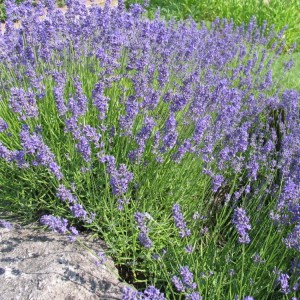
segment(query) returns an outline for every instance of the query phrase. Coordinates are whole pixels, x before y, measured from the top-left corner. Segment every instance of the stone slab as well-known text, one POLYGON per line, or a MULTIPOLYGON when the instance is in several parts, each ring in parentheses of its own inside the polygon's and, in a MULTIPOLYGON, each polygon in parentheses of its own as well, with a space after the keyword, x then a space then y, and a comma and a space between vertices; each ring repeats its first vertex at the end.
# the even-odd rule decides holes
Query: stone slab
MULTIPOLYGON (((39 300, 50 300, 105 299, 110 300, 122 298, 122 290, 127 284, 120 282, 117 276, 117 269, 109 257, 105 263, 98 266, 95 263, 97 259, 82 246, 78 242, 70 243, 67 237, 62 235, 42 230, 38 224, 31 224, 26 226, 22 226, 17 223, 13 223, 14 227, 12 229, 0 228, 0 299, 7 300, 22 300, 26 299, 39 300)), ((89 236, 85 235, 80 238, 94 253, 103 252, 107 249, 103 241, 99 240, 91 240, 89 236)))

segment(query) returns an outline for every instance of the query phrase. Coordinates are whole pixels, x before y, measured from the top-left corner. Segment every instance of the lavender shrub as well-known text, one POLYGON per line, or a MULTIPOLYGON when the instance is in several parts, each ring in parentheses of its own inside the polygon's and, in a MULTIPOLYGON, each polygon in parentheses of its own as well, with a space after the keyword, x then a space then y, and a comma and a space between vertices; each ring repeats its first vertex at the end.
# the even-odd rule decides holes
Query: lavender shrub
MULTIPOLYGON (((117 264, 128 267, 134 281, 144 288, 145 292, 124 291, 124 299, 227 299, 238 295, 239 299, 264 299, 266 294, 274 298, 281 294, 297 295, 283 284, 280 290, 274 290, 273 282, 278 278, 271 271, 275 260, 283 271, 294 256, 293 251, 299 251, 299 163, 300 159, 299 92, 283 89, 273 80, 271 67, 284 45, 279 36, 257 26, 254 17, 248 25, 236 26, 231 21, 216 19, 209 27, 191 20, 165 22, 158 13, 152 21, 143 16, 144 8, 136 4, 126 11, 121 0, 117 8, 92 6, 87 8, 77 0, 68 0, 65 14, 55 8, 54 0, 40 1, 35 5, 29 0, 19 5, 10 0, 5 2, 7 15, 6 31, 0 37, 0 168, 1 207, 20 209, 20 213, 41 216, 41 223, 60 233, 71 232, 70 240, 74 241, 79 229, 90 229, 105 239, 117 264), (261 264, 254 263, 251 257, 261 253, 261 264), (232 224, 237 228, 241 245, 236 240, 232 224), (13 27, 16 20, 22 21, 20 28, 13 27), (152 216, 151 223, 146 225, 146 216, 152 216), (47 18, 39 19, 46 8, 47 18), (271 52, 265 46, 274 42, 271 52), (252 239, 247 235, 250 228, 252 239), (204 217, 195 217, 195 212, 204 217)), ((291 287, 296 279, 291 274, 289 282, 291 287)))

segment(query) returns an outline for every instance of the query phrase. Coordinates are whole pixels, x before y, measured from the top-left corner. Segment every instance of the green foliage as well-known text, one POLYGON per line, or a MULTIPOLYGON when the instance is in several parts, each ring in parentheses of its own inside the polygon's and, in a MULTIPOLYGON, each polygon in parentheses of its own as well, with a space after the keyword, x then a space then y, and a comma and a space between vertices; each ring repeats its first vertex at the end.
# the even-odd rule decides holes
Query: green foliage
MULTIPOLYGON (((109 253, 120 268, 125 268, 130 275, 127 280, 140 287, 145 287, 152 284, 166 293, 167 299, 183 299, 171 286, 170 277, 179 273, 179 266, 189 266, 194 275, 194 279, 205 299, 232 299, 237 295, 241 298, 247 294, 255 295, 257 299, 279 299, 280 293, 273 288, 277 276, 273 272, 274 264, 278 269, 287 270, 293 255, 281 241, 286 234, 286 230, 279 233, 268 216, 269 211, 276 205, 276 199, 267 199, 266 187, 261 187, 260 192, 250 201, 245 198, 245 208, 249 213, 252 225, 253 241, 250 245, 240 245, 231 224, 232 208, 220 205, 216 196, 211 191, 211 182, 207 175, 203 175, 201 160, 188 155, 178 165, 168 159, 162 166, 156 162, 150 148, 145 151, 145 160, 149 164, 132 166, 135 182, 131 185, 127 195, 131 200, 121 213, 117 208, 117 199, 111 193, 108 176, 103 165, 94 159, 92 172, 82 172, 83 160, 75 150, 72 135, 64 133, 52 97, 53 81, 45 75, 43 81, 47 91, 45 99, 39 104, 40 118, 35 125, 42 123, 44 141, 54 153, 65 174, 65 186, 72 182, 76 187, 76 195, 87 211, 96 213, 96 219, 93 223, 84 225, 84 230, 91 230, 95 235, 104 239, 109 248, 109 253), (134 216, 137 211, 146 212, 152 217, 147 223, 150 238, 154 241, 154 247, 147 249, 141 246, 138 240, 139 231, 134 216), (172 206, 175 202, 180 204, 189 228, 192 232, 191 236, 181 239, 172 217, 172 206), (188 244, 194 247, 194 253, 187 254, 185 248, 188 244), (258 254, 264 263, 254 263, 253 259, 258 254), (204 217, 200 219, 193 218, 195 211, 204 217), (258 213, 257 207, 264 202, 258 213), (73 160, 65 159, 68 154, 73 160)), ((56 197, 57 181, 41 167, 20 170, 0 162, 1 204, 0 209, 12 211, 26 221, 38 220, 41 215, 50 213, 54 215, 66 217, 80 229, 82 224, 74 219, 68 210, 67 206, 56 197)), ((100 71, 92 57, 76 63, 74 59, 72 65, 67 59, 61 68, 67 70, 69 80, 65 90, 66 95, 73 94, 72 76, 79 75, 87 96, 91 98, 91 89, 97 81, 96 73, 100 71), (89 65, 96 66, 97 72, 91 72, 89 65)), ((118 99, 131 93, 131 86, 125 79, 113 84, 107 92, 111 100, 109 117, 107 121, 108 125, 116 124, 115 120, 121 112, 117 107, 118 99), (123 94, 125 89, 128 94, 123 94)), ((130 147, 126 139, 118 138, 110 145, 109 137, 103 136, 103 140, 112 147, 112 154, 121 162, 125 161, 130 147)), ((15 116, 4 110, 2 105, 1 114, 8 122, 16 137, 21 126, 15 116)), ((89 124, 97 123, 97 116, 91 105, 88 114, 83 121, 89 124)), ((18 81, 11 83, 18 86, 25 86, 26 82, 18 81)), ((2 69, 2 78, 12 76, 2 69)), ((140 126, 138 120, 135 124, 136 132, 140 126)), ((2 91, 3 100, 7 97, 6 92, 2 91)), ((9 148, 18 148, 18 145, 11 144, 9 148)), ((40 75, 45 66, 40 65, 40 75)), ((8 144, 15 139, 7 139, 8 144)), ((56 68, 48 64, 48 68, 56 68)), ((182 138, 186 135, 184 130, 182 138)))
POLYGON ((300 52, 295 52, 297 53, 288 54, 284 54, 278 57, 274 64, 273 69, 273 70, 276 80, 280 80, 281 85, 285 88, 290 89, 300 90, 300 80, 299 76, 300 72, 300 52), (290 59, 294 60, 293 61, 294 65, 292 69, 287 75, 282 78, 282 71, 285 65, 285 62, 290 59))
MULTIPOLYGON (((65 178, 64 184, 70 188, 70 182, 76 186, 76 195, 87 211, 96 213, 96 219, 93 223, 85 225, 84 229, 93 231, 96 235, 104 239, 116 264, 130 272, 130 280, 140 287, 145 287, 151 283, 165 292, 168 299, 181 299, 178 293, 172 291, 169 277, 179 273, 179 266, 189 266, 194 275, 194 279, 205 299, 233 299, 237 294, 241 300, 246 294, 253 295, 262 300, 283 299, 281 293, 273 287, 277 275, 273 272, 275 264, 277 269, 288 270, 289 264, 295 253, 287 249, 282 241, 287 234, 286 230, 278 231, 269 217, 269 213, 275 206, 278 199, 268 196, 267 187, 262 186, 256 196, 249 201, 245 195, 243 201, 252 223, 251 238, 252 242, 248 245, 242 245, 237 242, 238 238, 231 225, 232 208, 222 204, 217 196, 211 192, 211 183, 209 177, 203 174, 201 160, 186 156, 179 165, 167 159, 163 165, 157 163, 148 147, 144 158, 148 164, 131 166, 135 182, 130 186, 127 196, 132 199, 121 213, 117 208, 117 198, 113 196, 109 187, 109 179, 104 166, 95 158, 93 162, 94 167, 91 172, 82 172, 83 161, 80 155, 76 152, 71 134, 64 132, 62 123, 58 117, 52 94, 54 82, 43 73, 44 69, 55 69, 55 66, 41 65, 39 74, 44 76, 43 82, 47 91, 45 99, 39 104, 40 118, 35 124, 30 124, 33 129, 36 124, 42 124, 44 141, 51 149, 64 172, 65 178), (136 211, 147 212, 153 218, 148 221, 149 236, 154 242, 154 247, 150 249, 143 248, 138 241, 138 230, 134 215, 136 211), (175 202, 181 205, 185 220, 192 233, 191 236, 180 239, 172 217, 172 206, 175 202), (187 254, 184 247, 188 245, 193 245, 194 253, 187 254), (263 263, 253 263, 255 255, 260 256, 263 263), (204 217, 200 219, 193 218, 195 211, 204 217)), ((190 15, 197 20, 213 20, 216 16, 232 18, 238 23, 248 22, 254 13, 260 22, 274 20, 277 30, 287 23, 296 25, 287 31, 286 38, 290 44, 299 38, 299 13, 296 9, 299 1, 291 0, 288 7, 283 7, 283 1, 275 0, 268 5, 252 1, 207 0, 163 1, 150 1, 149 15, 153 15, 156 7, 160 5, 162 14, 167 17, 185 18, 190 15)), ((43 168, 28 169, 21 170, 0 161, 0 187, 1 195, 0 210, 10 210, 27 221, 38 220, 40 216, 46 213, 66 217, 78 226, 68 209, 55 195, 58 182, 43 168)), ((98 64, 91 57, 78 62, 66 59, 60 69, 67 70, 68 80, 65 95, 73 94, 72 76, 79 75, 86 95, 90 100, 92 88, 97 81, 98 64), (96 71, 91 71, 90 65, 96 66, 96 71)), ((110 111, 107 121, 108 126, 114 125, 122 112, 117 101, 122 97, 127 97, 134 92, 129 82, 123 79, 112 85, 106 92, 110 99, 110 111)), ((289 76, 282 79, 280 75, 288 54, 280 58, 273 69, 284 86, 292 88, 299 87, 300 55, 296 53, 291 56, 296 59, 296 66, 289 76)), ((109 141, 109 136, 102 136, 105 144, 112 148, 111 154, 115 156, 119 163, 126 163, 125 159, 134 142, 118 137, 113 142, 109 141)), ((3 101, 0 107, 1 116, 7 120, 14 136, 18 136, 20 125, 15 116, 5 109, 3 101)), ((96 111, 90 104, 88 114, 82 121, 94 126, 98 123, 96 111)), ((2 65, 0 69, 1 79, 8 80, 11 75, 2 65)), ((7 147, 17 150, 20 145, 10 142, 17 139, 7 139, 7 147)), ((26 82, 15 81, 14 86, 26 86, 26 82)), ((134 123, 136 133, 140 128, 140 119, 134 123)), ((0 91, 1 97, 7 101, 7 91, 0 91)), ((186 129, 180 134, 183 140, 188 133, 186 129)), ((164 107, 159 107, 159 112, 164 115, 164 107)))

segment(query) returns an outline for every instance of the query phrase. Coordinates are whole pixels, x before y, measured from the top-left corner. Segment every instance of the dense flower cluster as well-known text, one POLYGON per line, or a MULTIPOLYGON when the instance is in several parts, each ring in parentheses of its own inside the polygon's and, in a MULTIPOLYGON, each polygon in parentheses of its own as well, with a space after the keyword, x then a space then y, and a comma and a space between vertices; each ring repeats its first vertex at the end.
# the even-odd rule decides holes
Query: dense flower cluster
MULTIPOLYGON (((129 204, 134 191, 130 185, 137 177, 134 170, 143 170, 146 175, 149 162, 154 170, 157 166, 180 165, 188 156, 202 161, 198 168, 211 179, 212 192, 216 194, 230 190, 226 197, 238 205, 241 199, 256 195, 261 187, 266 186, 278 196, 278 202, 270 217, 278 224, 291 226, 292 232, 283 240, 288 247, 300 251, 300 215, 299 211, 300 183, 300 126, 299 109, 300 93, 292 90, 282 91, 273 81, 271 68, 273 61, 283 48, 283 44, 273 44, 272 51, 260 50, 276 38, 274 31, 266 34, 266 27, 259 28, 253 18, 248 26, 234 26, 233 22, 217 19, 209 26, 196 24, 192 19, 178 22, 161 20, 158 12, 152 21, 143 16, 144 9, 138 4, 125 11, 123 1, 114 9, 92 6, 88 8, 78 0, 67 0, 68 11, 64 14, 55 8, 55 0, 44 0, 34 4, 28 0, 17 6, 14 0, 5 2, 7 18, 5 34, 0 35, 0 76, 7 78, 0 82, 1 97, 0 124, 0 164, 15 164, 20 168, 45 168, 55 183, 56 196, 68 205, 73 216, 90 223, 95 217, 84 209, 85 203, 80 204, 75 194, 68 189, 68 173, 76 173, 66 161, 80 165, 80 172, 89 172, 88 184, 90 189, 103 189, 92 180, 97 176, 92 169, 103 170, 103 187, 118 201, 118 209, 124 212, 124 205, 129 204), (21 20, 21 28, 13 27, 16 20, 21 20), (3 70, 9 70, 14 76, 7 77, 3 70), (40 20, 46 8, 47 16, 40 20), (84 70, 80 77, 77 69, 84 70)), ((180 268, 180 277, 173 275, 172 282, 177 291, 184 293, 187 299, 199 300, 202 296, 196 291, 197 285, 187 266, 180 268)), ((243 208, 235 208, 232 221, 238 232, 240 243, 248 244, 251 225, 243 208)), ((41 218, 41 223, 60 233, 71 232, 70 241, 79 234, 75 227, 68 227, 67 219, 46 215, 41 218)), ((146 223, 147 214, 137 212, 134 217, 140 231, 138 240, 147 250, 153 246, 146 223)), ((123 299, 166 299, 157 289, 151 286, 142 293, 125 288, 123 299)), ((173 217, 181 239, 191 235, 179 204, 173 204, 173 217)), ((283 293, 289 292, 288 275, 282 274, 278 278, 283 293)), ((193 245, 187 245, 185 251, 192 257, 193 245)), ((259 256, 254 256, 255 263, 263 263, 259 256)), ((202 234, 209 229, 204 226, 202 234)), ((88 204, 96 200, 87 199, 88 204)), ((251 295, 243 299, 254 299, 251 295)))
POLYGON ((40 219, 40 223, 49 227, 53 232, 62 233, 66 233, 67 231, 68 222, 66 219, 57 217, 50 215, 43 215, 40 219))
POLYGON ((68 226, 68 222, 69 221, 64 218, 57 217, 50 215, 43 215, 40 219, 40 223, 47 226, 54 232, 64 234, 68 232, 72 235, 68 236, 70 242, 74 242, 79 234, 78 230, 73 226, 69 226, 69 229, 68 226))
POLYGON ((30 128, 24 124, 21 131, 20 136, 21 143, 24 153, 33 157, 33 159, 31 163, 33 166, 37 166, 41 165, 47 167, 55 176, 59 180, 63 178, 63 175, 60 169, 60 167, 55 160, 55 157, 49 148, 44 142, 42 136, 38 132, 30 133, 30 128))
POLYGON ((138 292, 129 287, 124 287, 122 296, 122 300, 166 300, 166 299, 162 293, 157 289, 153 286, 149 286, 144 292, 138 292))
POLYGON ((293 248, 299 251, 300 253, 300 224, 297 224, 294 228, 293 230, 284 240, 285 243, 288 248, 293 248))
MULTIPOLYGON (((248 52, 248 44, 265 45, 275 36, 272 31, 267 38, 263 29, 259 28, 253 18, 248 27, 234 27, 233 23, 217 19, 209 29, 203 24, 199 27, 192 20, 168 24, 158 16, 151 21, 141 16, 143 9, 135 4, 129 12, 125 11, 121 2, 118 8, 113 10, 97 7, 87 8, 78 1, 68 2, 68 10, 65 15, 55 9, 54 1, 40 1, 35 7, 28 1, 17 8, 12 2, 7 4, 7 30, 0 40, 2 52, 0 61, 22 76, 20 65, 24 66, 32 88, 28 90, 15 86, 10 88, 9 107, 24 121, 34 118, 40 118, 38 107, 46 93, 43 81, 37 70, 38 60, 62 65, 64 50, 69 51, 75 60, 80 60, 82 56, 98 58, 102 70, 92 92, 91 102, 85 93, 79 76, 71 76, 75 92, 66 99, 64 94, 69 75, 59 69, 47 71, 54 81, 53 95, 58 114, 65 124, 65 131, 71 133, 76 144, 76 149, 87 163, 91 163, 93 152, 91 142, 99 148, 101 135, 97 128, 91 124, 81 125, 81 119, 91 111, 91 104, 98 112, 98 118, 105 133, 110 127, 103 124, 110 117, 109 108, 115 106, 105 92, 119 80, 118 71, 126 53, 125 77, 131 81, 134 93, 127 93, 120 101, 120 113, 115 120, 119 124, 110 124, 120 130, 119 134, 132 138, 136 145, 136 149, 131 149, 128 154, 131 161, 142 162, 147 146, 152 142, 152 152, 158 162, 165 162, 164 154, 171 152, 175 162, 179 163, 187 153, 202 157, 205 172, 212 177, 214 191, 227 184, 230 172, 242 174, 245 169, 249 180, 247 192, 258 178, 261 170, 268 169, 271 173, 278 167, 287 180, 278 207, 278 219, 286 207, 296 220, 296 194, 288 194, 292 183, 298 185, 299 127, 297 114, 299 95, 296 91, 269 94, 273 87, 271 71, 266 68, 271 66, 272 60, 266 53, 248 52), (14 29, 12 21, 23 16, 22 29, 14 29), (193 133, 189 136, 182 135, 179 129, 183 125, 193 133), (38 17, 46 6, 48 11, 47 18, 40 21, 38 17), (142 114, 144 117, 139 132, 134 125, 142 114), (167 114, 156 114, 164 107, 167 114), (268 114, 265 120, 260 117, 264 114, 268 114), (25 31, 24 42, 20 39, 25 31), (16 52, 21 59, 15 59, 16 52), (234 64, 237 58, 240 63, 234 64)), ((112 174, 110 184, 115 195, 123 194, 132 178, 123 165, 112 174)), ((58 179, 62 178, 62 173, 46 148, 41 155, 50 157, 40 163, 49 168, 58 179)), ((14 161, 8 153, 3 153, 1 157, 14 161)), ((0 123, 2 132, 6 127, 4 118, 0 123)), ((236 191, 235 195, 238 199, 243 192, 236 191)))

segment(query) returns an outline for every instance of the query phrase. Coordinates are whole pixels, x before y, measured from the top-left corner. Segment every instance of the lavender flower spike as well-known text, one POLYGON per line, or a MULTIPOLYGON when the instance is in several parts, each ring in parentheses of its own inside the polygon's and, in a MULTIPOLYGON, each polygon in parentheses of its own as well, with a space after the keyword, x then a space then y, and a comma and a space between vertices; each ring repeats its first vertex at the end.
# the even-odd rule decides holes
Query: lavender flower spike
POLYGON ((290 278, 288 274, 281 273, 278 277, 277 280, 278 284, 279 282, 281 287, 281 292, 286 295, 289 293, 290 293, 289 282, 288 283, 289 278, 290 278))
POLYGON ((13 225, 9 222, 4 220, 0 220, 0 229, 2 227, 8 229, 12 229, 13 227, 13 225))
POLYGON ((40 220, 40 223, 44 225, 46 225, 53 231, 59 233, 66 233, 67 231, 68 220, 61 218, 50 215, 43 215, 40 220))
POLYGON ((0 133, 1 133, 7 130, 8 129, 8 125, 1 117, 0 120, 0 133))
POLYGON ((243 244, 247 244, 250 243, 250 239, 248 235, 247 230, 251 230, 251 226, 249 222, 249 218, 248 218, 244 209, 242 208, 236 208, 234 211, 233 217, 233 221, 232 221, 236 228, 238 232, 239 236, 239 242, 243 244))
POLYGON ((166 300, 166 299, 163 294, 158 289, 153 286, 149 286, 144 292, 138 292, 132 289, 133 288, 125 287, 123 289, 122 300, 166 300))
POLYGON ((187 294, 185 299, 188 300, 200 300, 204 299, 200 296, 199 292, 194 292, 190 294, 187 294))
POLYGON ((180 237, 182 238, 191 234, 190 230, 188 229, 186 223, 184 222, 184 218, 182 213, 181 212, 180 206, 179 204, 175 204, 173 207, 173 217, 175 222, 175 226, 179 229, 180 229, 180 237))
MULTIPOLYGON (((180 268, 180 272, 181 278, 180 278, 177 276, 173 276, 172 278, 172 282, 178 292, 184 292, 187 290, 193 291, 197 288, 197 284, 194 281, 194 277, 192 272, 190 271, 188 266, 185 266, 180 268)), ((185 299, 191 299, 195 300, 202 299, 198 293, 193 293, 187 296, 189 296, 189 297, 185 299)))
POLYGON ((149 230, 146 225, 145 223, 146 213, 145 214, 138 212, 136 212, 134 217, 138 225, 138 227, 140 231, 138 238, 140 242, 145 248, 150 249, 152 246, 153 248, 153 243, 150 239, 147 234, 149 230))

